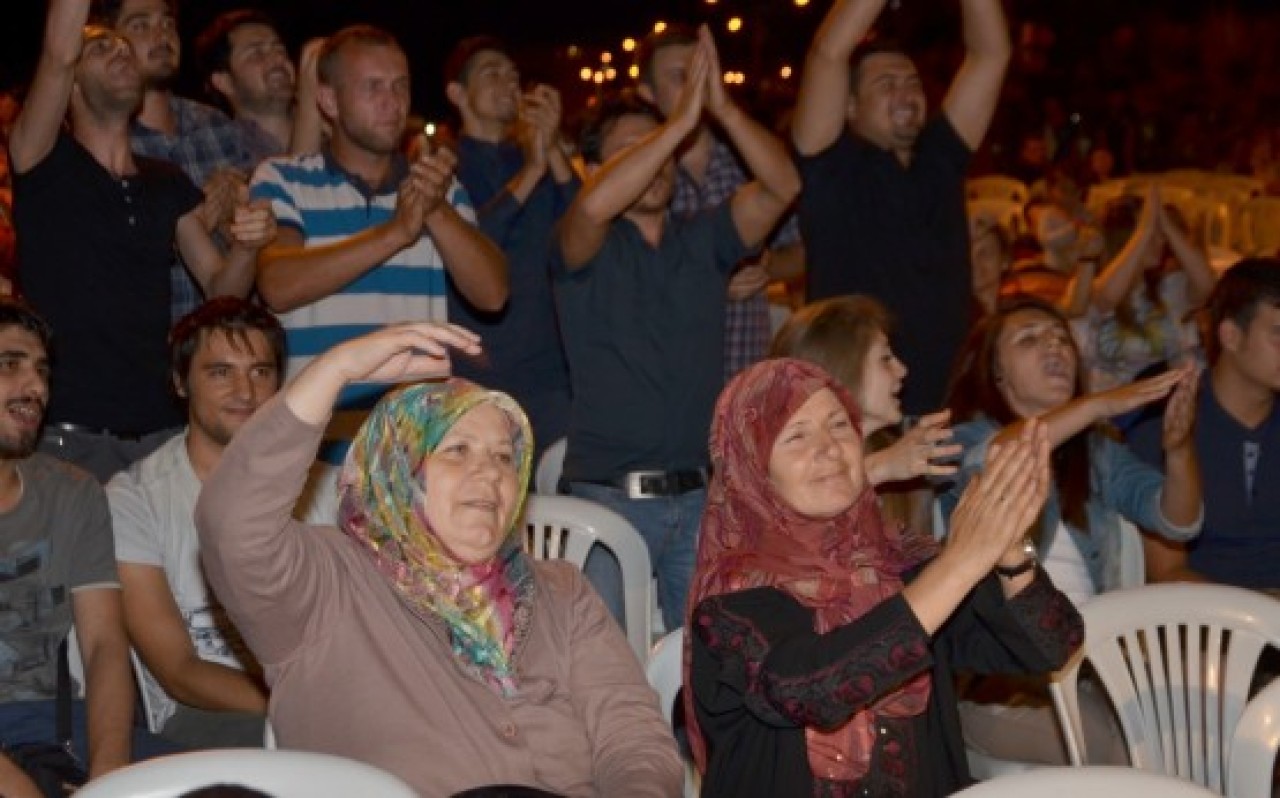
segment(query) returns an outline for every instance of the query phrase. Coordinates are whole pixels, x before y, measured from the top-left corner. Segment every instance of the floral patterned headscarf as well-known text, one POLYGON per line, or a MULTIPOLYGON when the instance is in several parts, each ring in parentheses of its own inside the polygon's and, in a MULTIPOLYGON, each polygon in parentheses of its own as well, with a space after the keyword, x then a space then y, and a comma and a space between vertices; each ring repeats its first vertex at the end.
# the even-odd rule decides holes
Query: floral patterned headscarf
POLYGON ((532 462, 533 439, 529 422, 518 404, 508 396, 459 379, 409 384, 386 394, 362 426, 347 455, 338 484, 340 528, 361 545, 415 613, 440 617, 448 628, 453 651, 467 669, 500 694, 510 697, 517 689, 512 659, 529 626, 534 590, 533 570, 517 535, 532 462), (470 565, 458 561, 432 530, 427 519, 428 486, 423 483, 423 464, 450 429, 469 411, 485 403, 495 405, 509 418, 516 459, 518 500, 500 548, 488 562, 470 565))
MULTIPOLYGON (((815 632, 826 632, 856 619, 903 588, 902 573, 937 551, 935 541, 886 524, 869 481, 848 509, 830 519, 801 515, 778 494, 768 474, 774 442, 795 413, 819 390, 831 389, 856 426, 861 415, 850 393, 816 364, 793 359, 771 359, 760 363, 741 373, 727 386, 718 401, 711 431, 713 474, 702 521, 698 556, 689 606, 691 612, 708 597, 761 586, 776 586, 815 612, 815 632)), ((869 770, 876 716, 905 717, 923 713, 931 691, 930 675, 926 671, 857 713, 848 723, 828 733, 806 728, 806 742, 811 770, 816 777, 836 781, 857 781, 869 770)), ((684 691, 690 743, 701 770, 706 768, 706 745, 698 725, 691 691, 684 691)), ((685 685, 690 684, 691 646, 685 645, 685 685)))

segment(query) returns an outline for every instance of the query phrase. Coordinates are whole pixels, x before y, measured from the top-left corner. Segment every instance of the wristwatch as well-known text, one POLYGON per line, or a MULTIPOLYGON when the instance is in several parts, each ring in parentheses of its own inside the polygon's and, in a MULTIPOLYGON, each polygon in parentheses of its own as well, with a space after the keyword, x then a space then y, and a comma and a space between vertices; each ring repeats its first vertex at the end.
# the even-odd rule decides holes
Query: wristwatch
POLYGON ((1038 559, 1035 543, 1029 538, 1023 538, 1022 550, 1026 558, 1017 565, 1007 567, 998 565, 994 569, 997 574, 1003 577, 1010 578, 1018 576, 1031 570, 1037 565, 1038 559))

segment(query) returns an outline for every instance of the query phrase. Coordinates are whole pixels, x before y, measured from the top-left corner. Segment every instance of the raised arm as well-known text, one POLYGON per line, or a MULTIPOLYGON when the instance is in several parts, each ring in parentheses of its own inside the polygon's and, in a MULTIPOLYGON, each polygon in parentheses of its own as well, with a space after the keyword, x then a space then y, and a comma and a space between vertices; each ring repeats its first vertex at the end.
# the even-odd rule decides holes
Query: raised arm
POLYGON ((439 252, 445 268, 462 296, 474 307, 483 311, 499 311, 507 301, 509 290, 507 263, 502 251, 477 227, 462 217, 446 197, 454 185, 462 192, 461 186, 454 181, 456 158, 451 151, 441 148, 419 158, 412 166, 411 181, 423 195, 426 208, 423 225, 439 252))
POLYGON ((703 25, 699 30, 698 49, 709 63, 704 78, 706 83, 705 108, 728 136, 742 157, 754 180, 735 191, 732 200, 732 216, 740 238, 747 247, 753 248, 763 241, 799 193, 801 185, 798 172, 783 143, 733 102, 725 91, 715 44, 707 27, 703 25))
POLYGON ((1168 210, 1162 206, 1159 210, 1159 228, 1173 253, 1175 259, 1187 278, 1187 301, 1190 308, 1199 308, 1207 301, 1216 284, 1217 278, 1203 250, 1196 246, 1174 219, 1168 210))
POLYGON ((649 135, 614 155, 589 177, 566 212, 559 228, 559 240, 568 269, 580 268, 593 258, 603 244, 610 224, 641 196, 684 140, 698 127, 705 102, 707 77, 710 67, 707 54, 701 46, 695 52, 681 97, 669 119, 649 135))
POLYGON ((807 53, 792 128, 792 138, 798 152, 805 156, 814 155, 826 149, 837 140, 847 123, 847 110, 850 91, 850 58, 855 48, 871 28, 885 6, 885 0, 837 0, 818 29, 807 53))
POLYGON ((313 38, 305 44, 299 56, 298 81, 291 139, 287 150, 293 155, 304 155, 319 152, 323 144, 324 134, 324 119, 317 102, 318 72, 318 58, 325 42, 325 38, 313 38))
POLYGON ((999 96, 1004 76, 1011 54, 1008 26, 1003 14, 1001 0, 961 0, 966 57, 951 85, 943 103, 943 110, 952 125, 971 150, 977 149, 988 130, 999 96))
POLYGON ((256 259, 260 250, 276 239, 277 227, 269 202, 265 200, 248 200, 248 187, 241 186, 228 231, 231 244, 225 256, 219 249, 208 231, 198 208, 179 218, 176 231, 176 242, 184 261, 208 298, 225 295, 247 297, 254 284, 256 259))
POLYGON ((1135 279, 1141 270, 1143 260, 1147 251, 1159 234, 1160 199, 1158 189, 1153 185, 1146 194, 1144 205, 1134 232, 1121 250, 1095 279, 1092 288, 1092 301, 1094 308, 1103 313, 1113 312, 1126 299, 1135 279))
MULTIPOLYGON (((42 161, 53 148, 65 117, 74 81, 74 69, 82 51, 85 25, 88 19, 90 0, 50 0, 42 49, 29 94, 15 122, 9 138, 9 153, 14 173, 25 173, 42 161)), ((115 46, 108 38, 107 43, 115 46)))

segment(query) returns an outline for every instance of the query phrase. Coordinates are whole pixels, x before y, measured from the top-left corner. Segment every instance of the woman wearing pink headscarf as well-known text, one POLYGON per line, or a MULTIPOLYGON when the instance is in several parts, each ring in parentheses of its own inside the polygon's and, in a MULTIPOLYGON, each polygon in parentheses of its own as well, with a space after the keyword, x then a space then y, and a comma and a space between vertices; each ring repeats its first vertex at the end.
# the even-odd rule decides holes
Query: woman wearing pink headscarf
POLYGON ((952 668, 988 672, 1044 672, 1060 667, 1083 638, 1081 618, 1024 551, 1023 534, 1038 514, 1049 486, 1047 440, 1036 425, 991 455, 983 475, 968 487, 945 547, 885 523, 864 469, 857 407, 846 389, 820 368, 800 360, 766 360, 735 378, 719 399, 710 439, 714 473, 703 522, 686 649, 686 699, 693 752, 705 775, 703 796, 946 795, 969 784, 952 685, 952 668))

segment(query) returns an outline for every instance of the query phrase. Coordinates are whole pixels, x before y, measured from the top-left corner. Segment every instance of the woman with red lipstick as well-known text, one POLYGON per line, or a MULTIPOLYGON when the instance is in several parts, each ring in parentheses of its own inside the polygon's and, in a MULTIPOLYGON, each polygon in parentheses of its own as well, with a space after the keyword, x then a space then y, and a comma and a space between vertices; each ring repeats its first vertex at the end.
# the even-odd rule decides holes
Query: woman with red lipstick
MULTIPOLYGON (((1191 434, 1195 403, 1197 372, 1192 365, 1115 389, 1091 394, 1084 391, 1078 348, 1060 311, 1040 299, 1014 298, 978 324, 961 354, 949 404, 959 420, 954 435, 964 447, 960 474, 951 490, 941 497, 943 516, 948 517, 967 481, 986 458, 988 447, 1015 438, 1024 424, 1035 418, 1046 426, 1053 453, 1053 489, 1038 522, 1029 532, 1029 543, 1056 585, 1078 605, 1099 593, 1121 586, 1121 517, 1168 540, 1183 541, 1198 535, 1202 518, 1201 485, 1191 434), (1167 465, 1163 474, 1142 462, 1105 430, 1108 419, 1170 396, 1162 433, 1167 465)), ((976 740, 975 724, 965 724, 969 744, 996 757, 1053 763, 1066 761, 1047 700, 1030 707, 1020 705, 1043 685, 1018 685, 1015 691, 1028 728, 1019 731, 1012 718, 1001 716, 995 740, 976 740)), ((1088 749, 1110 760, 1116 739, 1098 729, 1099 741, 1088 749)), ((1004 697, 1003 691, 984 690, 984 698, 1004 697)), ((962 704, 962 718, 970 720, 962 704)))

